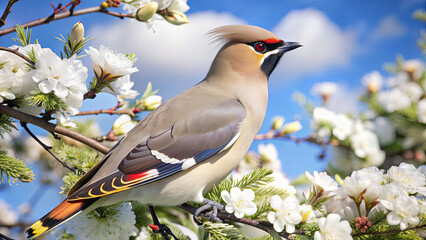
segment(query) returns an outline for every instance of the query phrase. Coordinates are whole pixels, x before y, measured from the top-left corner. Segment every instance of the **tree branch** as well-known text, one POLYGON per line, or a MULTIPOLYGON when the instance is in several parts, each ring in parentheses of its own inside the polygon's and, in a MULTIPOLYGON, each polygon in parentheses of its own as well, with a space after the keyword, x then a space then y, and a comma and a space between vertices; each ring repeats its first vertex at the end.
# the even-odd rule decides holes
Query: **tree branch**
POLYGON ((62 160, 51 150, 53 148, 51 147, 46 145, 31 132, 27 125, 27 123, 21 121, 21 125, 34 140, 42 146, 44 150, 46 150, 49 154, 66 168, 74 172, 76 172, 76 170, 70 165, 62 160))
POLYGON ((0 50, 1 50, 5 51, 10 52, 20 57, 26 61, 30 64, 34 66, 35 64, 35 63, 23 54, 18 51, 19 49, 20 48, 12 49, 0 46, 0 50))
POLYGON ((99 109, 101 110, 83 111, 82 111, 76 114, 75 116, 91 115, 106 114, 114 115, 115 113, 116 115, 127 114, 133 116, 134 116, 134 110, 130 109, 115 110, 109 109, 99 109))
MULTIPOLYGON (((62 19, 73 16, 77 16, 91 13, 95 13, 97 12, 102 13, 120 18, 122 19, 127 18, 133 18, 135 17, 131 14, 119 13, 106 10, 107 9, 100 7, 102 6, 96 6, 98 7, 93 7, 82 9, 76 11, 72 11, 68 10, 57 14, 53 14, 47 17, 42 18, 22 24, 23 28, 29 28, 49 23, 50 22, 62 19)), ((9 27, 0 31, 0 36, 2 36, 10 33, 15 32, 15 27, 9 27)))
POLYGON ((18 2, 20 0, 9 0, 9 1, 0 19, 0 28, 6 24, 6 19, 9 14, 11 11, 11 9, 14 3, 18 2))
POLYGON ((51 133, 57 133, 66 136, 82 143, 104 154, 109 153, 109 148, 105 146, 97 141, 82 134, 67 128, 53 124, 44 120, 44 119, 33 116, 14 109, 1 104, 0 105, 0 113, 7 115, 23 122, 32 124, 44 129, 51 133))
MULTIPOLYGON (((243 223, 244 224, 249 225, 262 230, 268 233, 275 232, 273 229, 273 225, 269 223, 264 221, 245 218, 238 218, 234 215, 232 214, 222 212, 218 212, 217 217, 223 220, 227 220, 235 222, 243 223)), ((178 207, 192 214, 194 214, 197 209, 197 208, 189 204, 185 203, 178 207)), ((284 232, 278 233, 281 237, 283 237, 287 239, 295 239, 292 235, 287 233, 283 231, 284 232)), ((301 230, 294 230, 296 231, 292 234, 301 235, 305 235, 305 231, 301 230)))

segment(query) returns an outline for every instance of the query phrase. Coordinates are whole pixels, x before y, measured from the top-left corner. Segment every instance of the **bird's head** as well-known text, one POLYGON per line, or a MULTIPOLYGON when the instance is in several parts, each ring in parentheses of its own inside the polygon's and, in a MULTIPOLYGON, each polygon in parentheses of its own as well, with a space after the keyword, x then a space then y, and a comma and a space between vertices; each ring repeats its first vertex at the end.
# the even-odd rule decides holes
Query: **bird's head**
POLYGON ((265 74, 267 78, 272 72, 285 52, 287 52, 302 46, 302 45, 296 42, 285 42, 269 31, 256 26, 244 25, 230 25, 217 28, 209 32, 212 37, 219 41, 225 41, 225 43, 217 55, 212 65, 211 71, 217 70, 218 67, 223 69, 223 64, 228 65, 231 69, 231 70, 244 75, 250 75, 256 73, 256 71, 265 74))

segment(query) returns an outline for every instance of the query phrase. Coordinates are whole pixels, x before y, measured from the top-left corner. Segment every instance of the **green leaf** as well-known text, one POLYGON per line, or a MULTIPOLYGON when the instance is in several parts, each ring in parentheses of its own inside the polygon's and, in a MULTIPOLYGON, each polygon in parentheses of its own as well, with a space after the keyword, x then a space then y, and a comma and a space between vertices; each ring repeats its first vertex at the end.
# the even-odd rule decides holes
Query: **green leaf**
POLYGON ((258 186, 263 186, 267 183, 273 181, 273 179, 270 175, 272 174, 272 170, 265 168, 261 168, 251 172, 244 176, 239 180, 232 180, 228 179, 224 180, 217 185, 216 184, 208 194, 207 192, 206 198, 218 202, 225 203, 221 197, 221 192, 225 190, 229 192, 232 187, 238 187, 242 189, 251 189, 255 190, 258 186))
POLYGON ((16 41, 17 41, 24 47, 30 44, 31 36, 31 29, 28 28, 24 29, 24 27, 22 25, 18 24, 15 29, 16 31, 16 38, 11 38, 16 41))
POLYGON ((246 239, 246 240, 250 239, 234 226, 226 223, 217 223, 205 222, 204 224, 204 228, 207 233, 208 233, 209 239, 220 240, 243 240, 246 239))
POLYGON ((0 114, 0 137, 4 138, 3 137, 3 134, 6 133, 10 133, 13 129, 17 129, 15 125, 13 123, 12 118, 6 115, 2 114, 0 114))
POLYGON ((0 176, 2 184, 4 182, 3 178, 3 174, 6 175, 9 184, 11 184, 10 180, 12 179, 13 184, 18 182, 16 180, 26 183, 30 182, 34 179, 34 175, 31 169, 26 166, 25 163, 13 157, 7 155, 7 151, 3 150, 0 150, 0 176))
POLYGON ((39 90, 34 90, 30 92, 30 96, 25 99, 29 102, 30 106, 43 106, 46 110, 47 112, 52 111, 54 111, 63 112, 67 110, 67 106, 59 97, 55 95, 53 91, 52 91, 48 93, 44 93, 39 90))

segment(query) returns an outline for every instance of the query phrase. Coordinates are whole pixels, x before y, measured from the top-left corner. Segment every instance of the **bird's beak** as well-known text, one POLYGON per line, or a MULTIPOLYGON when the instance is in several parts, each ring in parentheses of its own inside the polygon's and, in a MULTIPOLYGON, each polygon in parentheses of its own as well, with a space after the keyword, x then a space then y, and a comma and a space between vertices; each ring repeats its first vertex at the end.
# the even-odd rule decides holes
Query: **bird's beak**
POLYGON ((302 46, 300 43, 296 42, 285 42, 284 45, 278 48, 279 49, 279 53, 284 54, 286 52, 293 50, 302 46))

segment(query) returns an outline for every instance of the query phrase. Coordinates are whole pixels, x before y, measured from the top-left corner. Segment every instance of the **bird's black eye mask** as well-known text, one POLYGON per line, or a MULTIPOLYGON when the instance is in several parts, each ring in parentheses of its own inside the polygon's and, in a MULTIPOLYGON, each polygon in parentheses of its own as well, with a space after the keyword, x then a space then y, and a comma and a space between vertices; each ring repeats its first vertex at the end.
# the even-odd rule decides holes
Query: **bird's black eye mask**
POLYGON ((258 41, 250 43, 246 43, 250 46, 258 53, 263 54, 269 51, 274 50, 284 45, 284 42, 281 40, 272 39, 268 39, 263 41, 258 41))

